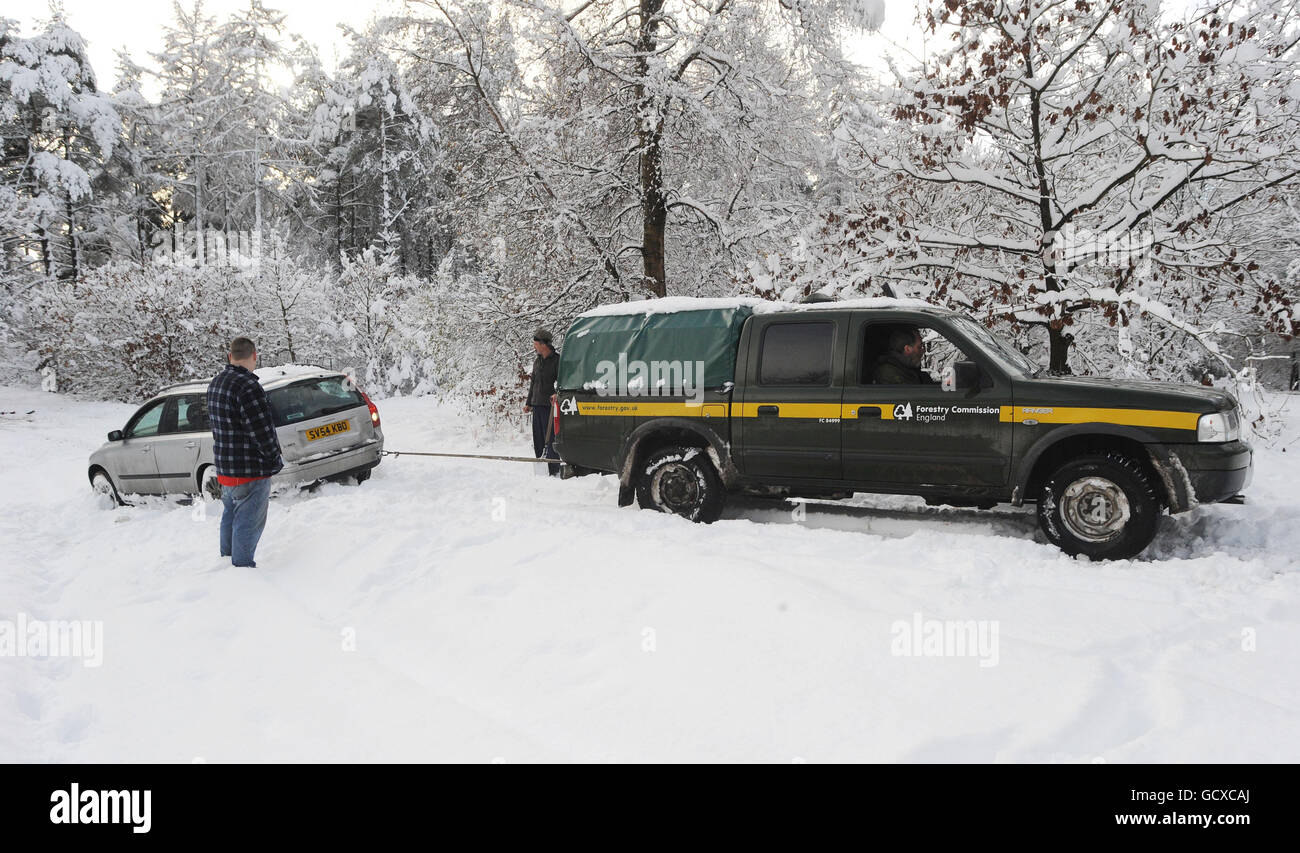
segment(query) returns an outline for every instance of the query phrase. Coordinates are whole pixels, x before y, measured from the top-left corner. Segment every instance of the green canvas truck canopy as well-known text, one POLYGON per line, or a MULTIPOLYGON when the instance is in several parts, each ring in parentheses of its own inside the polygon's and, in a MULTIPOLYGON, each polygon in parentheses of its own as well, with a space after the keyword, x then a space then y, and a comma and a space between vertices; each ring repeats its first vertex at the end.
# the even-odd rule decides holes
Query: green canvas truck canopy
POLYGON ((601 362, 619 363, 620 355, 628 361, 704 363, 703 387, 717 387, 734 380, 735 363, 742 326, 753 312, 752 306, 733 300, 721 306, 665 311, 637 311, 630 302, 623 313, 589 313, 576 319, 565 336, 557 385, 562 390, 579 390, 598 379, 601 362))

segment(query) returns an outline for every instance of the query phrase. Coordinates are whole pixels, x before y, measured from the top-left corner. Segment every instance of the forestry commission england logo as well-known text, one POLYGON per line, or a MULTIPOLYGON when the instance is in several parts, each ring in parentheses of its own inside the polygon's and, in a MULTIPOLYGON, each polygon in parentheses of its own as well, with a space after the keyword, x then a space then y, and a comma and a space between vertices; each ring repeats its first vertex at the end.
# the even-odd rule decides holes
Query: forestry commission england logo
POLYGON ((913 409, 910 403, 904 404, 896 404, 893 410, 893 419, 909 421, 913 419, 913 409))
POLYGON ((576 397, 570 397, 561 401, 560 408, 561 414, 571 415, 579 413, 576 397))

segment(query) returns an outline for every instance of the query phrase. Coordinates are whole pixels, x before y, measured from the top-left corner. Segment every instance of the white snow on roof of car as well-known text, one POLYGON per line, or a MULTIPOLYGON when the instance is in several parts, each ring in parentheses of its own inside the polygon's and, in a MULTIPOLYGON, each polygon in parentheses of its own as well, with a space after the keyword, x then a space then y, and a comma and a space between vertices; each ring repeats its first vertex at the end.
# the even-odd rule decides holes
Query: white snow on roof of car
POLYGON ((792 303, 737 296, 718 298, 674 297, 649 299, 604 305, 580 314, 580 318, 642 314, 653 314, 749 307, 756 313, 769 313, 870 308, 877 309, 900 309, 942 311, 946 310, 917 299, 907 298, 872 297, 849 300, 809 303, 792 303))
POLYGON ((334 370, 312 365, 288 364, 272 367, 262 367, 254 371, 264 388, 279 384, 286 384, 298 379, 321 376, 336 376, 345 371, 334 370))
MULTIPOLYGON (((291 381, 300 378, 316 376, 334 376, 345 372, 338 370, 333 370, 311 365, 288 364, 279 366, 258 368, 254 372, 263 386, 291 381)), ((211 378, 195 378, 161 388, 158 394, 174 394, 193 388, 201 388, 206 389, 211 382, 211 378)))

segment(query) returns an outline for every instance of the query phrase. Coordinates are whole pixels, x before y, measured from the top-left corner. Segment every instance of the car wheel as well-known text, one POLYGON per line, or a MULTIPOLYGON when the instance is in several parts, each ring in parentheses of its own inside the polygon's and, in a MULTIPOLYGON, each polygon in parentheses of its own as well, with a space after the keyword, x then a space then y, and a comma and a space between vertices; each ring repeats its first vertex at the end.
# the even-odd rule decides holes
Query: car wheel
POLYGON ((641 508, 676 514, 696 522, 711 523, 720 517, 725 503, 725 488, 706 452, 702 448, 670 446, 651 453, 637 476, 636 489, 638 503, 641 508))
POLYGON ((1039 496, 1037 514, 1040 527, 1050 540, 1069 555, 1082 554, 1094 560, 1131 558, 1143 551, 1153 539, 1157 531, 1162 508, 1150 476, 1138 462, 1122 453, 1089 454, 1063 464, 1052 473, 1039 496))
POLYGON ((201 497, 206 500, 215 501, 220 501, 222 497, 222 487, 219 481, 215 466, 210 465, 204 468, 200 476, 200 487, 201 497))
POLYGON ((124 505, 109 475, 102 470, 97 470, 91 479, 91 487, 97 498, 104 508, 111 509, 124 505))

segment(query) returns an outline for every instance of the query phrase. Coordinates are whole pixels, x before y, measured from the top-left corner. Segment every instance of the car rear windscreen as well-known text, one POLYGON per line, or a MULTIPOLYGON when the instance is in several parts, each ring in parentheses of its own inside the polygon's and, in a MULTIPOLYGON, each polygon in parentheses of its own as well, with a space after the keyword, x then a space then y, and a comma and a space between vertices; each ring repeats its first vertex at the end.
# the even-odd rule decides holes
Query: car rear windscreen
POLYGON ((277 427, 317 419, 366 405, 365 400, 356 388, 343 375, 303 381, 268 392, 268 400, 272 409, 277 427))

